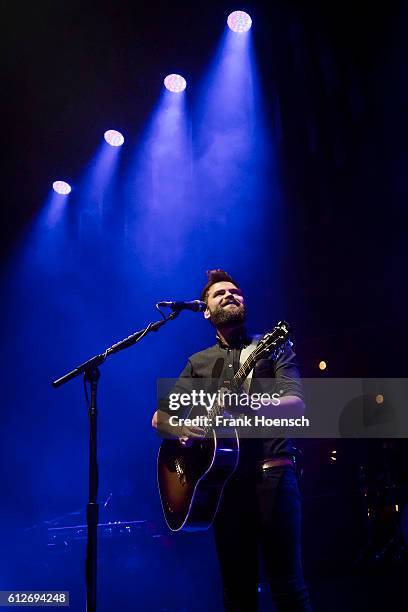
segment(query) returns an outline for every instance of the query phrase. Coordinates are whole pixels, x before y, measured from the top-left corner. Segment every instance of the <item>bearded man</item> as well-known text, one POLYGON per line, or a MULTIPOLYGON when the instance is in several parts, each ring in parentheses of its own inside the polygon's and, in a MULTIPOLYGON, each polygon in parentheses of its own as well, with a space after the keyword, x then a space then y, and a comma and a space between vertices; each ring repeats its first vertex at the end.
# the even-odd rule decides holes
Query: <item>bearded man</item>
MULTIPOLYGON (((281 612, 312 612, 309 596, 303 577, 300 540, 301 518, 301 503, 294 463, 294 450, 292 442, 286 438, 245 438, 240 440, 239 465, 225 486, 214 524, 215 543, 222 577, 225 611, 230 612, 254 612, 258 609, 259 557, 277 610, 281 612)), ((218 269, 208 272, 208 281, 203 289, 201 297, 207 307, 203 315, 216 329, 216 344, 191 356, 180 377, 184 378, 197 377, 210 379, 221 362, 221 371, 216 375, 223 382, 231 380, 239 368, 242 350, 257 341, 248 336, 245 325, 246 316, 244 295, 239 286, 227 272, 218 269)), ((252 379, 273 379, 280 383, 280 410, 287 410, 288 414, 301 414, 304 409, 299 373, 294 352, 289 344, 285 344, 279 357, 259 360, 254 368, 252 379)), ((177 433, 181 442, 202 436, 204 432, 198 427, 183 426, 177 433)), ((161 409, 154 414, 152 424, 164 434, 168 433, 165 426, 166 415, 161 409)), ((272 406, 264 405, 262 409, 264 416, 273 415, 272 406)))

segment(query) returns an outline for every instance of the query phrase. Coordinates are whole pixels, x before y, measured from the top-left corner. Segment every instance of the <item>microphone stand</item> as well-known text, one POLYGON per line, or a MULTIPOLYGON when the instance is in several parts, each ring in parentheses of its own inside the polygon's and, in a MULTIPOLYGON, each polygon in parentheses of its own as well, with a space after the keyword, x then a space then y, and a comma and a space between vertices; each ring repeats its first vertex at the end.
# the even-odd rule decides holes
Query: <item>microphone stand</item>
POLYGON ((103 364, 109 356, 133 345, 140 341, 150 332, 159 330, 165 323, 176 318, 181 310, 175 309, 166 317, 161 312, 157 305, 156 305, 163 318, 155 322, 148 324, 146 328, 136 332, 107 348, 104 352, 92 357, 61 377, 52 382, 52 387, 57 388, 83 373, 86 398, 88 406, 89 424, 89 498, 86 510, 87 530, 86 575, 87 604, 86 612, 96 612, 97 590, 97 531, 99 515, 99 505, 97 500, 98 490, 97 434, 97 387, 100 376, 99 366, 103 364), (87 391, 87 383, 90 387, 90 403, 87 391))

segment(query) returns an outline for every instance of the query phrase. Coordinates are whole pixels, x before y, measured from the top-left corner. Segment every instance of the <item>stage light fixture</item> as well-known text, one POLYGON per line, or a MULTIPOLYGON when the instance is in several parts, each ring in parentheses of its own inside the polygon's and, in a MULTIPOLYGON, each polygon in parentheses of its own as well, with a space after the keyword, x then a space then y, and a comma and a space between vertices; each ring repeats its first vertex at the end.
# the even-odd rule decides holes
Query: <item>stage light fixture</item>
POLYGON ((186 81, 181 75, 175 74, 171 74, 166 76, 164 80, 164 84, 167 90, 174 93, 179 93, 185 90, 186 86, 186 81))
POLYGON ((327 364, 324 360, 320 361, 319 365, 319 369, 323 371, 324 370, 327 368, 327 364))
POLYGON ((228 16, 227 23, 230 29, 235 32, 240 33, 247 32, 251 28, 252 22, 251 18, 246 12, 242 11, 234 11, 228 16))
POLYGON ((59 180, 53 182, 53 190, 57 193, 61 195, 68 195, 71 191, 71 187, 68 183, 64 181, 59 180))
POLYGON ((123 135, 119 132, 115 130, 109 130, 105 132, 104 137, 105 141, 110 145, 116 147, 123 145, 124 141, 124 139, 123 135))

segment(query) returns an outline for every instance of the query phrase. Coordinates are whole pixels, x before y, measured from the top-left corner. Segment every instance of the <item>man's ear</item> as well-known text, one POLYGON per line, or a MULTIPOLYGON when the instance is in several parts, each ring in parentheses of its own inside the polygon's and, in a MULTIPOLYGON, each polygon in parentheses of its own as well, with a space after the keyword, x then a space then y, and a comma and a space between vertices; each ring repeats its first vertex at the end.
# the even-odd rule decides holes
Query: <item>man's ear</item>
POLYGON ((203 314, 205 319, 209 319, 211 315, 210 316, 210 312, 208 308, 207 306, 207 308, 204 312, 203 314))

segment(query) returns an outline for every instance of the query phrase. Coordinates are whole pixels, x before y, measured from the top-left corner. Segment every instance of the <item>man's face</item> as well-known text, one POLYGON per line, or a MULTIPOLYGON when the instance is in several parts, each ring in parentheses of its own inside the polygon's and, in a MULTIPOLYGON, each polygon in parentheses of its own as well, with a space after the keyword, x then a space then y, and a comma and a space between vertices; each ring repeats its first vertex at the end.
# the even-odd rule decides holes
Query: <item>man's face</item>
POLYGON ((207 304, 207 308, 204 313, 204 317, 210 320, 213 325, 220 328, 225 327, 237 326, 242 324, 245 320, 245 309, 244 298, 241 290, 232 283, 227 281, 220 281, 211 286, 208 293, 207 304))

